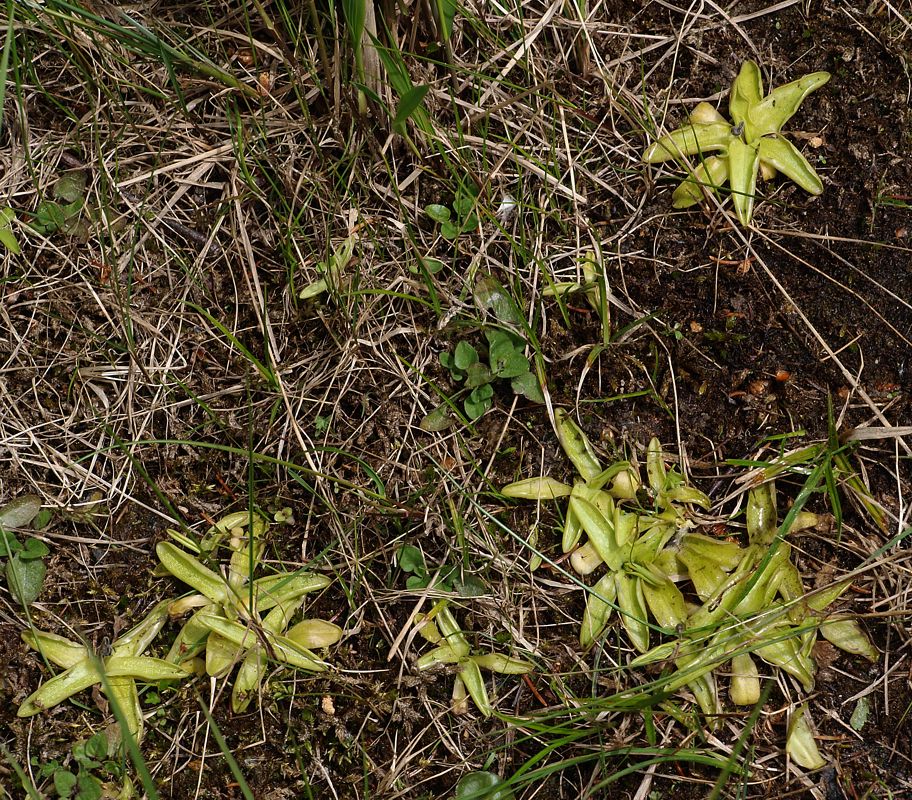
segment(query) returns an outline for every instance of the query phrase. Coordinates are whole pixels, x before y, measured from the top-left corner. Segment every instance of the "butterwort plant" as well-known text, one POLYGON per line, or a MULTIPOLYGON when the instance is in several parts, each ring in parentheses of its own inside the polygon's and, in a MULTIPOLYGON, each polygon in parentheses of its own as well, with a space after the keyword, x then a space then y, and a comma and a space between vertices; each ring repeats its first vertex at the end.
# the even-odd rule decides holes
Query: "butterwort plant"
POLYGON ((716 190, 728 181, 734 207, 741 225, 750 226, 758 176, 768 180, 780 172, 812 195, 820 195, 824 189, 820 177, 799 150, 781 134, 781 129, 796 112, 807 95, 826 84, 832 76, 821 70, 774 89, 764 96, 759 66, 754 61, 745 61, 732 85, 729 97, 730 122, 710 104, 704 102, 697 105, 684 125, 657 140, 644 152, 643 161, 652 164, 695 156, 700 162, 673 193, 673 207, 686 208, 702 201, 705 189, 716 190))

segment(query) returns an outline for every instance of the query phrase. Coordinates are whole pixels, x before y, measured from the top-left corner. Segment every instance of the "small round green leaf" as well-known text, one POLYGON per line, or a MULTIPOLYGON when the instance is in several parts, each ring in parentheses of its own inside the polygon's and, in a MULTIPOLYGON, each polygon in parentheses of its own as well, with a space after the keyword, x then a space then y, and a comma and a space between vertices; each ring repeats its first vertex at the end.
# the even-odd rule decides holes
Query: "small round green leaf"
POLYGON ((515 394, 521 395, 533 402, 540 403, 544 403, 545 399, 537 378, 531 371, 527 371, 511 379, 511 387, 515 394))
POLYGON ((7 562, 6 569, 7 584, 11 593, 22 605, 27 606, 34 602, 41 592, 46 572, 46 567, 43 561, 39 559, 24 560, 17 555, 7 562))
POLYGON ((473 390, 464 402, 464 407, 466 412, 470 419, 474 420, 479 418, 490 409, 493 403, 493 389, 490 384, 484 384, 473 390))
POLYGON ((509 786, 505 786, 501 778, 492 772, 484 771, 476 771, 463 776, 457 784, 455 800, 513 800, 514 794, 509 786))
POLYGON ((420 549, 411 545, 404 545, 398 549, 397 557, 399 566, 403 571, 423 574, 427 573, 425 561, 420 549))
POLYGON ((425 214, 435 222, 442 223, 449 221, 451 216, 451 210, 445 206, 438 204, 430 204, 425 207, 425 214))
POLYGON ((441 235, 446 239, 450 241, 454 240, 459 237, 460 227, 455 224, 451 221, 446 221, 441 224, 441 235))
POLYGON ((77 781, 76 775, 68 770, 64 769, 59 769, 54 772, 53 777, 54 788, 59 798, 70 798, 77 781))
POLYGON ((465 341, 461 341, 457 343, 454 354, 454 363, 457 368, 462 370, 466 370, 471 366, 479 361, 478 353, 472 345, 465 341))
POLYGON ((27 539, 23 548, 19 555, 24 560, 28 560, 37 558, 41 558, 49 554, 49 549, 45 543, 34 538, 27 539))
POLYGON ((429 432, 439 432, 447 430, 454 425, 456 421, 451 413, 452 411, 449 405, 444 403, 433 410, 423 417, 419 424, 420 429, 429 432))
POLYGON ((35 495, 25 495, 15 499, 0 509, 0 527, 7 528, 22 528, 30 524, 40 512, 42 503, 41 498, 35 495))

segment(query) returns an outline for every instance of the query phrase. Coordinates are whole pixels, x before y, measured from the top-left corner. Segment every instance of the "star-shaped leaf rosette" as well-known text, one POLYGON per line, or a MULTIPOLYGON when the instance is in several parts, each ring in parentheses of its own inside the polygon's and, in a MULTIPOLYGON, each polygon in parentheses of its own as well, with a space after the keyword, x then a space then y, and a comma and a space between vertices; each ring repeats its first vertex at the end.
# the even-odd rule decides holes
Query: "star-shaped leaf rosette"
POLYGON ((26 644, 38 651, 50 662, 65 670, 47 681, 21 704, 16 715, 20 717, 31 716, 57 705, 82 690, 101 684, 110 701, 117 704, 125 719, 130 733, 137 742, 142 738, 143 719, 136 685, 136 681, 152 682, 178 680, 188 677, 188 670, 172 663, 143 655, 168 618, 168 607, 172 601, 168 600, 157 604, 142 621, 114 642, 107 657, 101 658, 90 651, 89 647, 59 635, 34 629, 24 631, 22 637, 26 644))
MULTIPOLYGON (((568 497, 562 536, 562 551, 570 554, 570 564, 576 573, 585 577, 605 565, 606 573, 587 591, 586 607, 581 621, 580 645, 589 649, 606 629, 615 608, 633 646, 642 653, 650 649, 650 616, 660 628, 672 631, 686 620, 687 612, 683 594, 655 563, 657 558, 676 533, 683 534, 693 526, 690 505, 708 509, 711 501, 704 493, 687 484, 681 472, 665 467, 665 456, 657 439, 650 440, 646 455, 647 484, 643 486, 637 464, 621 460, 603 469, 587 436, 562 409, 555 410, 556 431, 563 450, 576 469, 579 478, 571 486, 546 476, 521 480, 502 487, 502 494, 509 498, 545 501, 568 497)), ((690 535, 687 548, 698 538, 690 535)))
POLYGON ((651 165, 673 159, 686 162, 693 156, 699 163, 673 193, 673 206, 680 209, 689 207, 703 200, 705 190, 717 190, 728 180, 736 213, 742 225, 749 226, 752 216, 758 175, 768 181, 780 172, 811 194, 820 195, 824 185, 814 169, 796 147, 781 134, 781 129, 795 113, 807 95, 825 84, 832 77, 825 71, 816 72, 774 89, 764 97, 760 70, 755 62, 746 60, 732 85, 729 98, 729 112, 733 122, 728 122, 710 103, 700 103, 690 115, 685 125, 660 138, 646 150, 642 160, 651 165))
POLYGON ((169 614, 175 619, 196 608, 180 632, 165 660, 177 664, 189 663, 205 650, 205 672, 211 676, 223 677, 240 663, 232 693, 232 708, 236 714, 244 712, 259 688, 269 659, 313 672, 325 671, 329 665, 312 651, 333 645, 342 637, 342 630, 331 622, 315 619, 305 619, 288 628, 307 594, 325 588, 331 582, 326 576, 304 572, 280 572, 252 579, 263 555, 263 538, 269 524, 261 517, 244 511, 226 516, 216 524, 198 546, 174 531, 170 534, 196 553, 190 553, 170 542, 158 543, 156 551, 165 570, 198 592, 169 604, 169 614), (204 564, 197 556, 213 555, 224 542, 231 553, 226 575, 222 575, 204 564))

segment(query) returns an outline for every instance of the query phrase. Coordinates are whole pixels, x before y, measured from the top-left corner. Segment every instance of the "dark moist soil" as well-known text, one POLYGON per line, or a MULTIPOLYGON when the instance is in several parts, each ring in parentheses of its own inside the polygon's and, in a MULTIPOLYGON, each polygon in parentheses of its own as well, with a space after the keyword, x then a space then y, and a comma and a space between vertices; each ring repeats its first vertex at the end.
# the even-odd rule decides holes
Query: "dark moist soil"
MULTIPOLYGON (((667 214, 673 183, 634 186, 648 195, 643 224, 620 244, 621 252, 638 254, 614 262, 607 277, 615 292, 657 316, 603 352, 579 394, 586 401, 652 388, 652 395, 582 406, 579 415, 590 438, 608 454, 621 445, 642 446, 653 435, 670 444, 680 435, 699 485, 711 492, 720 474, 709 466, 751 456, 765 436, 805 430, 794 444, 827 438, 830 403, 840 410, 849 384, 788 302, 720 218, 698 210, 667 214)), ((760 187, 768 199, 756 211, 756 225, 775 230, 769 242, 755 235, 753 246, 796 304, 854 374, 864 362, 859 383, 877 403, 892 399, 889 416, 897 425, 912 421, 906 337, 912 336, 912 313, 869 279, 903 299, 912 298, 907 194, 912 184, 912 139, 907 42, 893 17, 881 11, 863 17, 866 28, 848 23, 843 6, 821 2, 805 17, 802 3, 740 24, 780 83, 821 68, 833 73, 833 80, 805 102, 789 129, 813 132, 823 140, 812 155, 827 184, 823 196, 814 199, 781 180, 760 187)), ((233 717, 222 700, 215 717, 257 798, 326 797, 375 797, 391 763, 390 742, 417 739, 414 797, 446 797, 463 767, 428 724, 426 698, 445 708, 452 676, 403 674, 386 659, 393 635, 404 627, 415 601, 410 594, 384 604, 382 621, 370 603, 359 617, 360 631, 333 654, 339 675, 305 680, 264 702, 263 713, 233 717)), ((362 579, 376 592, 402 588, 403 576, 392 564, 391 541, 419 543, 430 565, 453 560, 448 531, 424 521, 423 507, 445 507, 445 479, 428 466, 421 499, 415 497, 413 476, 392 471, 383 458, 409 416, 366 375, 358 386, 364 407, 382 411, 361 433, 358 455, 383 476, 394 509, 360 509, 359 550, 376 554, 362 579)), ((826 800, 876 795, 909 782, 912 693, 905 681, 891 681, 888 708, 882 690, 871 693, 872 715, 861 739, 817 713, 835 768, 813 778, 826 800)), ((135 619, 174 587, 168 579, 150 578, 149 550, 117 548, 106 554, 75 544, 71 553, 59 548, 50 566, 46 603, 73 598, 90 637, 135 619), (87 582, 84 558, 100 567, 87 582)), ((99 722, 91 697, 81 709, 65 703, 33 725, 15 718, 15 708, 39 683, 46 670, 21 642, 15 625, 0 623, 0 719, 13 738, 5 737, 15 758, 65 759, 75 737, 99 722)), ((490 479, 494 485, 539 472, 542 446, 547 474, 570 476, 541 408, 521 401, 502 442, 499 437, 511 396, 500 390, 494 410, 466 435, 465 447, 478 464, 486 464, 499 444, 490 479)), ((245 486, 245 476, 231 457, 171 448, 151 476, 190 513, 233 503, 234 496, 208 487, 245 486)), ((726 88, 749 51, 730 26, 715 26, 710 33, 685 37, 675 67, 673 97, 704 97, 726 88), (698 52, 708 53, 719 65, 710 67, 698 52)), ((583 359, 563 356, 602 338, 597 318, 589 311, 573 310, 568 328, 555 310, 543 343, 553 403, 573 408, 583 359)), ((443 723, 479 765, 486 749, 497 753, 493 769, 508 775, 541 749, 542 743, 513 741, 500 722, 467 717, 443 723)), ((149 764, 163 758, 178 738, 199 735, 195 691, 207 692, 202 682, 193 688, 162 691, 164 713, 150 720, 144 746, 149 764)), ((839 653, 820 673, 818 704, 846 723, 855 705, 841 703, 882 674, 882 668, 839 653)), ((679 29, 682 16, 661 6, 609 2, 612 21, 657 34, 679 29)), ((598 81, 560 73, 550 76, 568 99, 598 123, 610 103, 598 81)), ((684 776, 657 772, 653 787, 661 797, 704 798, 716 777, 695 767, 684 776)), ((801 537, 804 571, 832 563, 843 569, 857 565, 830 538, 801 537)), ((208 758, 200 798, 240 798, 240 791, 220 756, 208 758)), ((571 670, 565 647, 576 635, 546 606, 539 625, 561 624, 541 654, 545 662, 571 670)), ((591 221, 610 233, 626 224, 619 205, 594 186, 589 191, 591 221)), ((167 782, 166 797, 195 797, 199 759, 187 754, 167 782)), ((334 310, 300 320, 302 354, 329 341, 334 310)), ((127 540, 165 536, 158 519, 131 512, 114 527, 127 540)), ((803 784, 784 779, 745 786, 745 797, 800 797, 803 784)), ((350 605, 340 588, 334 588, 308 613, 345 622, 350 605)), ((895 478, 875 462, 868 473, 876 498, 895 511, 895 478)), ((524 683, 502 682, 515 714, 534 712, 541 703, 524 683)), ((763 718, 754 737, 759 749, 784 742, 784 716, 763 718)), ((273 544, 275 558, 298 561, 304 544, 291 533, 273 544)), ((245 447, 246 420, 234 417, 217 435, 245 447)), ((843 429, 869 421, 872 412, 855 398, 843 419, 843 429)), ((522 534, 532 522, 528 507, 505 510, 502 518, 522 534)), ((306 552, 318 553, 333 542, 319 538, 330 526, 310 525, 306 552)), ((553 778, 534 796, 545 800, 575 796, 553 778)), ((311 495, 290 485, 282 501, 301 510, 311 506, 311 495)), ((595 33, 597 47, 606 58, 621 54, 621 41, 595 33)), ((897 639, 879 619, 867 625, 879 647, 897 639)), ((642 779, 636 775, 603 796, 631 797, 642 779)), ((665 88, 671 79, 669 59, 652 74, 651 85, 665 88)), ((563 599, 568 617, 579 617, 583 601, 576 592, 563 599)), ((532 676, 536 691, 552 702, 547 676, 532 676)), ((452 347, 454 333, 433 333, 437 351, 452 347)), ((846 522, 862 530, 870 525, 847 506, 846 522)), ((36 624, 66 633, 55 620, 39 613, 36 624)), ((598 780, 626 763, 620 758, 608 761, 598 780)), ((345 478, 366 485, 368 475, 355 468, 345 478)), ((339 498, 343 513, 356 509, 360 500, 339 498)), ((782 496, 795 495, 798 483, 780 482, 782 496)), ((592 688, 582 675, 574 688, 584 697, 592 688)), ((48 341, 34 344, 51 352, 58 346, 50 329, 48 341)), ((520 553, 514 541, 501 536, 503 551, 520 553)), ((636 321, 617 312, 616 330, 636 321)), ((736 11, 746 14, 762 5, 745 2, 736 11)), ((431 378, 448 385, 442 370, 431 378)), ((421 322, 435 332, 435 317, 421 322)))

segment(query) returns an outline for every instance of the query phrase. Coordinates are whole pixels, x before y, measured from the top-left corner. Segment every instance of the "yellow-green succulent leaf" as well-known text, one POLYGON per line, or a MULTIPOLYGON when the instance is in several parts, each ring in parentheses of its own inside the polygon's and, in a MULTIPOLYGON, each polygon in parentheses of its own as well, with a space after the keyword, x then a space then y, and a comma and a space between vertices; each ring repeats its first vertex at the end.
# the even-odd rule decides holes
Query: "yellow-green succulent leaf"
POLYGON ((731 663, 731 673, 729 693, 732 702, 736 705, 755 705, 760 699, 761 689, 758 669, 750 653, 740 653, 733 656, 731 663))
POLYGON ((86 659, 45 682, 21 704, 17 712, 17 717, 25 717, 34 715, 59 704, 73 695, 99 682, 100 674, 95 662, 90 659, 86 659))
POLYGON ((710 670, 688 681, 687 686, 693 694, 701 710, 705 716, 714 717, 721 713, 721 704, 719 699, 717 686, 713 672, 710 670))
POLYGON ((602 490, 611 481, 617 476, 631 467, 628 461, 619 461, 611 465, 602 471, 592 479, 586 482, 586 486, 590 489, 595 490, 602 490))
POLYGON ((616 583, 614 573, 608 572, 587 593, 586 604, 580 630, 580 644, 583 649, 587 649, 593 645, 605 628, 613 611, 613 604, 616 598, 616 583))
POLYGON ((168 606, 168 615, 171 620, 176 620, 183 616, 190 611, 195 611, 213 604, 205 595, 197 593, 196 594, 188 595, 171 602, 168 606))
POLYGON ((630 669, 636 669, 673 658, 679 651, 681 645, 677 642, 665 642, 654 647, 648 651, 636 657, 629 662, 630 669))
POLYGON ((542 290, 542 296, 547 297, 562 296, 569 293, 584 290, 584 285, 574 281, 575 282, 557 282, 550 285, 542 290))
POLYGON ((105 673, 110 677, 124 677, 152 682, 159 681, 182 680, 188 676, 188 672, 180 666, 162 659, 144 656, 124 656, 112 655, 104 661, 105 673))
POLYGON ((236 674, 232 691, 232 709, 235 714, 243 713, 248 707, 253 698, 259 690, 266 668, 267 659, 261 646, 256 646, 248 652, 236 674))
POLYGON ((705 601, 712 597, 725 582, 728 574, 714 561, 708 558, 699 552, 682 549, 677 555, 678 559, 686 566, 688 576, 700 600, 705 601))
POLYGON ((458 673, 454 680, 452 695, 451 707, 452 713, 459 715, 468 713, 468 697, 465 684, 458 673))
POLYGON ((237 529, 244 529, 248 527, 252 519, 255 523, 258 520, 262 521, 262 517, 255 512, 251 514, 250 510, 241 510, 243 511, 232 512, 225 515, 215 522, 211 528, 207 532, 207 536, 218 535, 223 535, 237 529))
POLYGON ((730 609, 732 613, 740 617, 757 614, 769 608, 781 586, 787 568, 790 551, 786 543, 781 543, 774 553, 758 570, 752 577, 745 577, 738 588, 742 595, 736 599, 736 605, 730 609), (742 587, 748 587, 745 594, 742 587))
POLYGON ((576 573, 582 576, 589 575, 604 562, 596 549, 589 540, 571 553, 570 560, 571 566, 576 573))
POLYGON ((89 657, 89 651, 85 646, 53 633, 33 629, 23 631, 21 635, 23 640, 28 646, 37 651, 54 664, 67 670, 89 657))
POLYGON ((806 705, 802 705, 793 711, 788 727, 787 734, 786 750, 790 758, 799 765, 807 769, 819 769, 825 767, 827 763, 820 753, 810 723, 806 705))
POLYGON ((684 687, 710 673, 725 660, 725 647, 715 644, 710 646, 691 646, 674 660, 678 670, 668 680, 664 687, 668 691, 675 691, 684 687))
POLYGON ((683 625, 687 620, 688 615, 685 600, 680 590, 667 577, 652 583, 641 579, 642 590, 646 602, 654 618, 660 626, 670 631, 674 631, 678 625, 683 625))
POLYGON ((217 613, 215 604, 209 602, 192 615, 182 627, 174 641, 165 659, 172 663, 178 664, 193 658, 205 648, 211 630, 201 621, 201 616, 217 613))
POLYGON ((542 476, 518 481, 503 487, 500 492, 506 497, 510 498, 534 500, 553 500, 571 495, 571 486, 546 476, 542 476))
POLYGON ((574 549, 582 536, 583 530, 579 520, 571 508, 568 507, 565 517, 562 533, 562 552, 567 553, 574 549))
POLYGON ((646 467, 647 478, 650 486, 654 494, 658 495, 662 493, 666 490, 667 480, 667 471, 664 462, 664 455, 659 440, 655 437, 650 440, 647 448, 646 467))
POLYGON ((466 659, 460 663, 459 675, 474 703, 483 716, 490 717, 493 711, 490 703, 485 683, 478 664, 474 660, 466 659))
POLYGON ((229 597, 229 588, 225 580, 218 574, 201 563, 197 558, 169 542, 160 542, 156 547, 156 552, 161 562, 172 575, 204 595, 217 604, 225 604, 229 597))
POLYGON ((704 101, 698 104, 689 115, 688 121, 695 124, 706 124, 726 121, 719 111, 709 103, 704 101))
POLYGON ((805 594, 803 585, 799 571, 789 560, 780 566, 780 579, 778 589, 778 593, 787 604, 791 604, 788 612, 790 620, 794 623, 800 622, 806 614, 806 608, 801 601, 805 594))
POLYGON ((631 550, 636 538, 638 522, 638 518, 637 514, 624 511, 619 505, 614 509, 613 526, 614 537, 618 547, 624 550, 631 550))
POLYGON ((620 462, 628 465, 625 469, 621 471, 615 476, 607 490, 610 495, 617 500, 636 500, 637 493, 641 486, 641 479, 638 470, 627 462, 620 462))
POLYGON ((252 627, 216 614, 200 614, 200 622, 208 627, 212 633, 216 634, 234 645, 236 649, 248 649, 259 641, 257 634, 252 627))
POLYGON ((813 691, 815 683, 814 675, 816 671, 813 661, 801 652, 800 641, 797 634, 792 634, 788 628, 771 628, 764 637, 769 643, 756 648, 754 653, 766 662, 783 670, 797 679, 807 693, 813 691))
POLYGON ((617 572, 615 576, 618 607, 621 613, 620 618, 633 646, 641 653, 649 651, 649 630, 646 606, 642 584, 640 579, 625 572, 617 572))
POLYGON ((460 658, 467 656, 470 650, 469 645, 462 631, 449 608, 442 601, 435 606, 434 619, 443 639, 460 658))
POLYGON ((650 519, 657 519, 634 541, 630 550, 629 560, 638 563, 651 563, 674 535, 676 531, 675 524, 649 515, 641 515, 637 524, 642 524, 650 519))
POLYGON ((205 665, 206 673, 212 677, 222 677, 227 674, 244 654, 244 650, 225 637, 211 631, 206 641, 205 654, 205 665))
POLYGON ((291 619, 300 608, 303 603, 303 598, 300 597, 278 604, 267 613, 262 619, 262 625, 265 630, 274 633, 281 633, 285 631, 290 623, 291 619))
POLYGON ((807 596, 805 602, 808 608, 814 611, 821 612, 838 599, 852 584, 851 579, 846 579, 835 583, 820 590, 816 590, 807 596))
MULTIPOLYGON (((269 646, 265 648, 268 655, 279 661, 313 671, 324 671, 327 667, 313 653, 285 636, 272 633, 264 629, 257 631, 240 623, 212 615, 202 617, 202 621, 217 635, 216 641, 221 648, 221 640, 227 641, 233 648, 233 653, 228 646, 220 649, 212 666, 220 672, 225 669, 227 657, 232 664, 245 651, 254 646, 264 638, 269 646)), ((211 634, 207 646, 207 672, 210 666, 209 652, 213 642, 211 634)))
POLYGON ((749 491, 746 512, 746 525, 750 544, 762 547, 768 547, 774 540, 777 529, 777 519, 775 486, 774 482, 769 482, 753 488, 749 491))
POLYGON ((417 659, 416 664, 417 670, 422 671, 443 664, 450 664, 459 663, 465 656, 458 656, 449 645, 441 645, 426 653, 417 659))
POLYGON ((769 164, 812 195, 820 195, 823 191, 823 183, 819 176, 800 151, 790 141, 777 134, 761 138, 759 144, 759 157, 763 163, 769 164))
POLYGON ((735 124, 745 123, 748 119, 749 110, 760 103, 763 96, 762 78, 758 65, 749 59, 743 63, 739 73, 732 85, 729 98, 729 113, 735 124))
POLYGON ((686 533, 681 538, 681 552, 695 552, 714 563, 727 573, 734 570, 741 562, 745 552, 737 542, 731 541, 697 533, 686 533))
POLYGON ((251 541, 245 537, 242 547, 232 548, 228 571, 229 583, 236 592, 247 583, 259 565, 265 545, 262 541, 256 540, 251 541))
POLYGON ((678 160, 684 157, 726 149, 732 138, 731 127, 726 121, 720 122, 687 124, 663 136, 647 148, 642 159, 645 163, 654 164, 670 160, 678 160))
POLYGON ((572 489, 571 496, 586 500, 598 509, 598 510, 608 521, 614 521, 615 503, 614 499, 608 492, 601 489, 592 488, 589 483, 577 482, 572 489))
POLYGON ((571 497, 569 503, 572 510, 589 538, 589 542, 594 548, 600 557, 612 571, 618 569, 623 559, 623 555, 614 538, 613 525, 592 503, 580 497, 571 497))
POLYGON ((427 615, 418 613, 414 615, 413 622, 419 634, 427 641, 433 644, 440 644, 442 641, 442 636, 434 620, 427 615))
POLYGON ((755 139, 779 132, 784 125, 795 113, 807 95, 826 84, 831 77, 829 73, 821 71, 809 74, 797 80, 775 88, 764 98, 750 108, 746 122, 748 135, 755 139))
POLYGON ((481 668, 493 672, 504 674, 525 674, 530 672, 534 669, 534 665, 527 661, 520 659, 509 657, 499 653, 488 653, 469 657, 481 668))
POLYGON ((695 488, 682 483, 666 492, 666 497, 674 503, 689 505, 696 505, 708 510, 712 504, 710 498, 703 492, 695 488))
POLYGON ((820 632, 830 643, 847 652, 864 657, 872 662, 877 662, 879 658, 879 653, 877 649, 871 642, 857 620, 848 618, 826 620, 820 626, 820 632))
POLYGON ((267 632, 266 636, 269 646, 267 654, 274 656, 278 661, 313 672, 321 672, 326 671, 329 665, 309 649, 301 645, 284 635, 278 634, 272 634, 267 632))
POLYGON ((169 618, 173 601, 169 599, 157 603, 138 624, 122 635, 113 644, 113 654, 121 656, 137 656, 144 652, 162 629, 169 618))
POLYGON ((818 528, 823 520, 825 519, 824 515, 817 514, 813 512, 802 510, 794 517, 787 532, 789 534, 799 532, 804 530, 818 528))
POLYGON ((759 159, 758 146, 751 144, 746 144, 739 139, 733 139, 728 146, 729 179, 732 195, 732 199, 739 221, 746 227, 750 226, 755 198, 757 180, 759 168, 759 159))
POLYGON ((591 444, 583 431, 563 409, 555 409, 555 419, 558 438, 565 453, 575 467, 579 475, 586 481, 591 480, 600 474, 602 469, 597 457, 591 444))
POLYGON ((310 650, 322 649, 334 645, 342 638, 343 632, 342 628, 330 622, 318 619, 306 619, 299 622, 287 631, 286 636, 297 644, 310 650))
POLYGON ((672 196, 672 206, 677 209, 685 209, 702 202, 704 198, 704 190, 716 191, 728 181, 729 171, 727 158, 716 156, 708 156, 695 168, 691 175, 679 184, 672 196))
POLYGON ((137 689, 134 678, 127 676, 109 676, 105 693, 111 703, 117 705, 123 716, 130 735, 138 742, 142 739, 144 722, 137 689))
POLYGON ((679 555, 672 548, 665 548, 659 552, 651 562, 653 567, 674 581, 679 581, 684 580, 687 576, 687 566, 679 559, 679 555))
POLYGON ((324 575, 302 572, 304 573, 283 573, 263 577, 254 581, 255 601, 257 610, 261 612, 272 608, 277 604, 326 588, 331 582, 330 578, 324 575))

